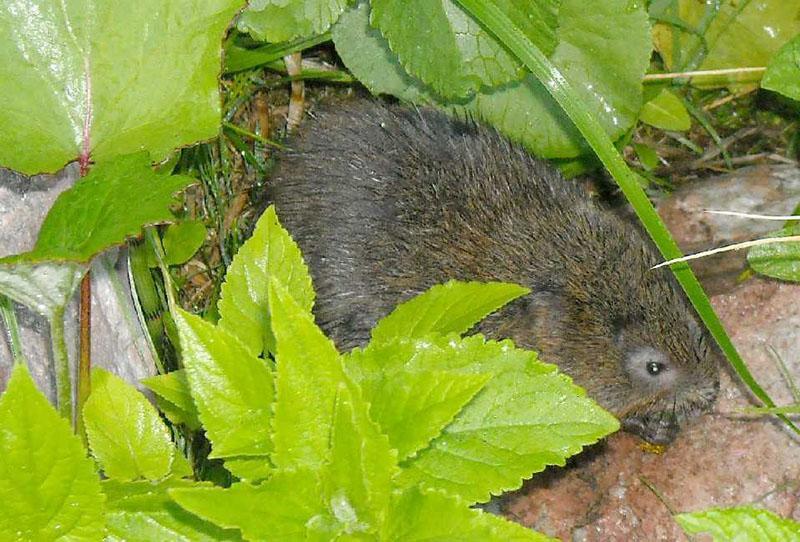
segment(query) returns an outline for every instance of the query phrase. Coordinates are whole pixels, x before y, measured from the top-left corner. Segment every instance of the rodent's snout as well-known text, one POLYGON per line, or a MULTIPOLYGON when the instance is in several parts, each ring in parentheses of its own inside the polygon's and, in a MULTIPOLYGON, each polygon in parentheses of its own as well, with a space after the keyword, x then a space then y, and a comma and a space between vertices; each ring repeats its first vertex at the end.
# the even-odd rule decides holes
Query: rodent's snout
POLYGON ((635 434, 651 444, 664 445, 671 443, 675 438, 679 429, 679 425, 677 417, 673 412, 656 412, 652 413, 633 415, 622 420, 622 425, 625 430, 635 434))

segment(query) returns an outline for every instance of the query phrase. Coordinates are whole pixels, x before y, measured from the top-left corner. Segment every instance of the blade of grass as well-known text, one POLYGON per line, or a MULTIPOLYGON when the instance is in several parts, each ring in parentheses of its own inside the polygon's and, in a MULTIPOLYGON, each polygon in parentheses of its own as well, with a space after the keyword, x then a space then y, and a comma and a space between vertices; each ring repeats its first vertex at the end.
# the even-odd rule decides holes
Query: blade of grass
POLYGON ((0 315, 7 331, 9 343, 14 363, 25 363, 25 359, 22 350, 22 345, 20 335, 19 326, 11 299, 3 295, 0 295, 0 315))
POLYGON ((225 50, 225 73, 229 74, 259 66, 281 59, 287 55, 310 48, 332 39, 329 31, 319 35, 281 43, 269 44, 260 47, 249 49, 231 43, 225 50))
MULTIPOLYGON (((467 13, 493 35, 537 77, 577 127, 618 184, 661 253, 668 260, 682 257, 682 253, 639 184, 634 173, 627 165, 601 126, 584 105, 561 73, 491 0, 455 0, 467 13)), ((681 262, 670 267, 705 324, 725 354, 730 364, 756 397, 769 407, 774 407, 775 403, 761 386, 757 383, 733 344, 712 307, 708 298, 688 265, 681 262)), ((785 415, 780 418, 800 435, 800 431, 785 415)))

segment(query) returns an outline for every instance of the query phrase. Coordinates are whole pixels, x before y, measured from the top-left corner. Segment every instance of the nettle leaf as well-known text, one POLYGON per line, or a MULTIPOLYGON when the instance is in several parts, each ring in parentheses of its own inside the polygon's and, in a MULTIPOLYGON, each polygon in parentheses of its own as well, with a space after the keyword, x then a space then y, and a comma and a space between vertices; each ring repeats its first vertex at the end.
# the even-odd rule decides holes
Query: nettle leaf
POLYGON ((156 398, 162 410, 168 410, 165 414, 175 423, 184 423, 191 429, 199 429, 201 425, 196 406, 192 398, 187 375, 185 369, 174 371, 141 380, 141 383, 156 394, 156 398), (174 415, 179 419, 173 419, 174 415))
POLYGON ((421 82, 410 76, 403 68, 389 47, 388 43, 378 30, 374 29, 369 23, 370 13, 369 2, 361 1, 358 5, 345 11, 332 29, 331 34, 338 53, 348 70, 374 94, 387 94, 395 96, 402 100, 419 104, 432 102, 433 98, 425 89, 421 82))
POLYGON ((700 512, 677 514, 675 519, 688 535, 693 535, 703 533, 710 533, 715 541, 751 541, 755 540, 772 541, 800 541, 800 523, 787 519, 782 518, 767 510, 748 507, 738 507, 726 509, 712 509, 700 512))
POLYGON ((240 31, 250 33, 255 39, 274 43, 286 41, 300 37, 305 37, 323 33, 337 20, 347 5, 347 0, 310 0, 298 1, 276 0, 251 0, 239 19, 238 26, 240 31))
POLYGON ((220 104, 217 78, 220 71, 220 41, 234 14, 244 3, 240 0, 211 0, 198 4, 192 0, 143 0, 136 3, 44 0, 37 2, 0 2, 0 63, 3 67, 0 90, 5 102, 0 114, 0 125, 11 128, 0 131, 0 164, 28 174, 56 170, 79 156, 101 163, 111 157, 146 149, 158 162, 176 147, 216 136, 220 125, 220 104))
POLYGON ((212 487, 209 483, 197 482, 170 478, 157 483, 144 481, 134 482, 123 482, 115 480, 106 480, 102 482, 102 488, 107 498, 106 526, 108 530, 107 540, 119 541, 188 540, 201 542, 243 540, 237 530, 225 530, 188 512, 172 501, 166 491, 176 489, 201 488, 212 487))
POLYGON ((19 261, 12 263, 0 263, 0 293, 30 308, 49 320, 53 320, 57 313, 68 303, 88 268, 88 264, 68 263, 31 263, 19 261))
POLYGON ((221 317, 218 326, 240 339, 254 357, 260 355, 263 349, 274 353, 275 341, 269 322, 270 314, 267 292, 270 280, 278 280, 306 313, 311 311, 314 300, 314 293, 308 269, 302 258, 299 248, 279 222, 274 207, 270 206, 258 221, 252 236, 239 250, 227 272, 218 306, 221 317))
POLYGON ((273 376, 265 361, 254 356, 234 337, 223 330, 197 317, 179 309, 176 315, 176 322, 185 366, 192 395, 207 435, 213 446, 210 457, 245 456, 265 456, 271 452, 270 423, 273 398, 273 376))
MULTIPOLYGON (((619 428, 617 420, 602 409, 566 376, 558 373, 555 366, 538 362, 535 353, 518 349, 509 341, 494 342, 475 335, 463 339, 453 335, 380 343, 352 353, 346 366, 358 383, 371 377, 377 371, 411 371, 448 371, 473 375, 492 374, 490 380, 431 444, 401 465, 400 483, 409 488, 417 484, 446 491, 471 503, 486 501, 490 496, 519 487, 522 480, 550 465, 564 465, 565 459, 619 428)), ((365 393, 372 388, 365 384, 365 393)))
MULTIPOLYGON (((750 267, 759 274, 787 281, 800 282, 800 242, 787 242, 783 243, 774 243, 754 246, 748 251, 747 258, 750 267)), ((800 225, 792 225, 775 232, 770 233, 767 237, 783 237, 800 235, 800 225)))
POLYGON ((172 220, 173 216, 169 209, 174 193, 197 181, 191 177, 157 175, 150 166, 150 159, 146 152, 121 157, 106 163, 95 165, 87 176, 81 179, 70 189, 60 194, 44 221, 34 248, 31 252, 2 259, 0 263, 4 264, 22 261, 63 261, 88 262, 93 256, 110 247, 124 243, 126 239, 140 233, 143 225, 160 223, 172 220))
POLYGON ((547 541, 552 539, 522 526, 482 512, 469 508, 465 502, 444 493, 432 491, 423 492, 416 487, 393 494, 389 518, 384 531, 382 540, 403 540, 448 541, 457 540, 465 542, 500 542, 547 541))
POLYGON ((286 289, 273 279, 270 284, 269 296, 273 317, 271 322, 276 340, 276 362, 278 369, 276 379, 276 401, 273 425, 273 438, 275 449, 272 457, 275 465, 282 468, 310 467, 317 468, 329 457, 330 431, 338 387, 345 379, 339 355, 334 345, 316 325, 310 312, 299 305, 286 289))
POLYGON ((478 322, 510 301, 530 292, 529 289, 514 284, 449 281, 445 284, 435 286, 423 293, 400 305, 387 316, 378 322, 370 334, 373 342, 386 341, 401 337, 406 338, 420 337, 432 332, 441 334, 466 332, 478 322))
POLYGON ((795 100, 800 100, 800 34, 785 44, 771 60, 761 82, 761 87, 770 90, 777 92, 795 100))
POLYGON ((94 368, 92 372, 92 391, 83 408, 83 417, 92 454, 108 477, 121 480, 133 480, 139 478, 157 480, 165 477, 170 471, 175 451, 169 432, 154 408, 140 392, 120 378, 101 368, 94 368))
MULTIPOLYGON (((452 0, 416 0, 401 2, 394 0, 371 0, 371 22, 382 34, 407 71, 428 85, 440 96, 457 99, 467 97, 483 86, 495 86, 519 79, 523 71, 518 61, 499 43, 452 0)), ((551 51, 555 43, 554 32, 556 18, 557 2, 550 0, 523 2, 516 0, 504 0, 501 6, 527 37, 547 52, 551 51)))
POLYGON ((651 100, 644 104, 640 113, 640 120, 650 125, 660 129, 674 131, 685 131, 691 129, 691 119, 685 106, 681 100, 674 93, 667 89, 662 89, 660 93, 651 100))
POLYGON ((0 398, 0 479, 0 540, 100 540, 104 533, 104 501, 98 476, 78 437, 74 435, 67 421, 60 417, 36 388, 24 365, 18 363, 13 369, 6 391, 0 398))
POLYGON ((213 488, 171 489, 168 494, 182 507, 192 513, 221 527, 240 530, 247 540, 303 540, 306 536, 308 524, 312 522, 334 522, 325 509, 321 496, 321 484, 317 474, 308 470, 278 471, 268 480, 256 486, 244 483, 235 483, 229 489, 213 488))
MULTIPOLYGON (((585 0, 563 0, 559 11, 558 44, 550 58, 613 140, 625 133, 637 119, 642 99, 641 81, 649 64, 652 45, 647 15, 640 5, 633 7, 629 0, 612 0, 594 3, 587 9, 585 0)), ((584 138, 542 84, 529 74, 521 81, 496 89, 489 89, 476 95, 462 110, 466 114, 487 121, 508 137, 525 145, 533 154, 547 158, 571 158, 588 152, 584 138)))

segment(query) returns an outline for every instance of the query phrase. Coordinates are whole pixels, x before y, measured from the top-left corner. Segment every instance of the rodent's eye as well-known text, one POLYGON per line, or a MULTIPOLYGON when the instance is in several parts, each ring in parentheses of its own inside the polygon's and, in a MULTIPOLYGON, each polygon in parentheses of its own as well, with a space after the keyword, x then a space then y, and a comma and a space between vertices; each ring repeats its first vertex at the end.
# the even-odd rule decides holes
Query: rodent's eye
POLYGON ((657 376, 666 369, 666 365, 663 363, 655 361, 649 361, 646 365, 646 369, 648 374, 652 376, 657 376))

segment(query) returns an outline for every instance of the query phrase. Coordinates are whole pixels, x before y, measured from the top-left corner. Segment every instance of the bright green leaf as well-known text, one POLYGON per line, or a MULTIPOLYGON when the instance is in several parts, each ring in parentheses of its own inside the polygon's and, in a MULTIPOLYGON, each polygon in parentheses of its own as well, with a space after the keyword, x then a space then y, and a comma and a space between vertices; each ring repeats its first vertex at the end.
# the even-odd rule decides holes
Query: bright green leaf
POLYGON ((196 181, 188 176, 163 176, 153 172, 147 153, 138 153, 121 157, 110 162, 96 165, 87 176, 82 178, 70 189, 60 194, 44 221, 33 251, 21 255, 4 258, 0 262, 14 263, 18 261, 58 261, 63 260, 86 262, 100 252, 112 246, 124 243, 127 238, 139 234, 143 226, 173 220, 169 207, 173 200, 173 194, 196 181))
POLYGON ((239 528, 247 540, 304 540, 308 523, 314 518, 325 517, 327 513, 322 503, 320 482, 316 474, 306 470, 295 471, 280 471, 267 481, 257 486, 241 483, 237 483, 227 489, 216 488, 174 489, 169 492, 174 501, 190 512, 223 528, 239 528))
POLYGON ((16 364, 13 369, 6 391, 0 398, 0 500, 0 540, 60 540, 89 541, 102 539, 104 531, 104 499, 100 489, 99 478, 78 437, 74 435, 68 423, 57 414, 35 386, 23 364, 16 364))
POLYGON ((133 4, 126 2, 95 2, 87 0, 0 2, 0 91, 5 101, 0 113, 0 164, 30 174, 42 171, 54 171, 88 151, 98 164, 115 156, 147 149, 157 162, 164 158, 174 147, 217 136, 220 123, 220 103, 217 78, 220 71, 220 41, 235 12, 244 4, 241 0, 209 0, 198 5, 194 0, 142 0, 133 4))
POLYGON ((190 429, 199 429, 200 423, 196 406, 192 397, 185 368, 165 374, 158 375, 141 380, 141 383, 156 394, 157 399, 163 399, 159 404, 168 403, 163 406, 171 412, 165 412, 174 423, 185 423, 190 429), (179 417, 180 421, 173 420, 170 413, 179 417))
POLYGON ((123 482, 111 480, 103 481, 102 488, 107 497, 107 506, 106 525, 109 531, 109 541, 142 542, 174 540, 181 540, 202 542, 221 541, 237 541, 242 539, 236 530, 224 530, 186 511, 171 500, 166 491, 172 489, 182 489, 211 487, 208 483, 196 482, 171 478, 158 483, 144 481, 134 482, 123 482))
POLYGON ((269 281, 273 279, 282 284, 303 310, 310 312, 313 306, 314 294, 308 269, 296 244, 278 221, 274 207, 270 206, 258 221, 252 236, 239 250, 228 270, 218 306, 221 317, 219 326, 238 338, 254 356, 260 355, 263 350, 274 351, 274 338, 269 324, 270 312, 267 293, 269 281))
POLYGON ((690 129, 691 125, 691 119, 687 110, 683 103, 674 93, 667 89, 663 89, 656 97, 646 103, 642 108, 640 115, 640 120, 650 125, 660 129, 672 131, 685 131, 690 129))
POLYGON ((53 319, 57 313, 65 307, 88 269, 88 264, 66 263, 30 263, 20 261, 13 263, 0 263, 0 293, 32 309, 49 320, 53 319))
POLYGON ((513 284, 448 281, 448 283, 434 286, 427 291, 400 305, 387 316, 377 323, 371 334, 373 342, 381 342, 399 338, 415 338, 431 333, 464 333, 485 317, 514 299, 531 292, 526 288, 513 284))
POLYGON ((107 477, 122 480, 133 480, 139 478, 155 480, 165 477, 170 471, 175 451, 168 431, 155 409, 140 392, 120 378, 101 368, 94 368, 92 372, 92 391, 84 406, 83 415, 92 455, 96 458, 107 477))
POLYGON ((274 471, 268 455, 260 456, 240 456, 226 457, 224 463, 226 469, 241 480, 245 481, 256 482, 263 480, 271 476, 274 471))
POLYGON ((207 232, 205 225, 200 220, 190 220, 172 224, 168 227, 162 241, 166 257, 165 263, 168 265, 179 265, 184 263, 192 257, 202 245, 205 240, 207 232))
MULTIPOLYGON (((749 250, 747 257, 750 267, 758 273, 767 276, 787 281, 800 282, 800 242, 786 242, 784 243, 774 243, 754 246, 749 250)), ((771 233, 765 237, 783 237, 800 235, 800 225, 792 225, 776 232, 771 233)))
POLYGON ((657 153, 653 148, 643 144, 634 143, 633 147, 643 168, 648 171, 654 170, 659 164, 659 157, 657 153))
POLYGON ((784 519, 769 511, 750 507, 739 507, 726 509, 712 509, 699 512, 679 514, 675 516, 676 520, 687 533, 691 535, 703 533, 710 533, 716 542, 795 542, 800 541, 800 523, 788 519, 784 519))
POLYGON ((272 448, 270 440, 270 422, 274 392, 272 374, 265 361, 254 356, 237 340, 225 331, 197 317, 179 309, 176 318, 183 358, 192 395, 207 435, 213 446, 211 457, 242 456, 261 456, 269 453, 272 448))
POLYGON ((238 27, 240 31, 250 33, 255 39, 274 43, 281 42, 300 37, 307 37, 325 32, 339 17, 347 5, 347 0, 251 0, 239 19, 238 27))
POLYGON ((469 508, 466 503, 446 494, 438 492, 422 492, 417 487, 401 492, 397 492, 393 497, 389 516, 382 539, 387 540, 442 542, 457 540, 463 542, 543 542, 551 539, 524 527, 480 511, 469 508))
POLYGON ((272 463, 281 468, 307 467, 317 468, 328 459, 330 432, 338 386, 345 378, 339 355, 334 345, 315 324, 310 313, 299 305, 286 289, 273 278, 269 290, 270 306, 273 312, 272 325, 276 341, 276 361, 278 368, 276 379, 276 395, 277 399, 273 424, 273 438, 275 446, 272 463))
MULTIPOLYGON (((371 23, 385 38, 407 72, 427 84, 440 96, 457 99, 467 97, 483 86, 497 86, 518 79, 523 73, 519 63, 488 33, 451 0, 416 0, 401 2, 390 0, 371 0, 371 23)), ((525 34, 545 51, 551 52, 555 44, 554 31, 556 20, 557 2, 546 0, 523 2, 516 0, 504 0, 498 3, 525 34)))
POLYGON ((771 61, 761 83, 762 88, 778 92, 790 98, 800 101, 800 34, 784 45, 771 61))
MULTIPOLYGON (((638 117, 642 96, 641 82, 649 63, 652 47, 647 15, 640 6, 635 6, 628 0, 610 0, 594 3, 588 10, 584 0, 563 0, 559 13, 558 44, 550 59, 601 124, 611 138, 616 139, 625 133, 638 117)), ((511 139, 522 143, 535 155, 547 158, 571 158, 588 151, 582 135, 538 80, 529 75, 521 81, 498 89, 491 89, 480 93, 464 107, 467 113, 490 123, 511 139)))

